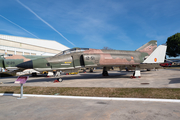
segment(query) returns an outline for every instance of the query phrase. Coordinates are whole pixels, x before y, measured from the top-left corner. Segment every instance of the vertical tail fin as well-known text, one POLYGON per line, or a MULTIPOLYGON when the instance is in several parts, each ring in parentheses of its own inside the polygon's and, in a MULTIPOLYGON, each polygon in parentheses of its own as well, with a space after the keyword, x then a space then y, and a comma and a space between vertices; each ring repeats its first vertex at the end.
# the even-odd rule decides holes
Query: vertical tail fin
POLYGON ((157 47, 157 41, 156 40, 152 40, 142 46, 135 51, 137 51, 148 54, 149 56, 157 47))
POLYGON ((166 51, 167 47, 166 45, 159 45, 152 53, 147 59, 142 62, 145 63, 163 63, 165 58, 166 51))

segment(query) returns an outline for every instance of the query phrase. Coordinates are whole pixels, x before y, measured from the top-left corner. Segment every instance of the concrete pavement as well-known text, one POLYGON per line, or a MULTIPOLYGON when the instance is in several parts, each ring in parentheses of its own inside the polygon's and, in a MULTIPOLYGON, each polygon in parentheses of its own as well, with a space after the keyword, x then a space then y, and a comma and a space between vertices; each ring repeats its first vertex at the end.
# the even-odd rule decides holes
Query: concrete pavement
POLYGON ((74 99, 52 98, 41 98, 29 97, 25 99, 18 100, 17 97, 7 96, 0 96, 0 119, 15 119, 22 120, 27 119, 25 120, 35 119, 33 120, 39 119, 37 120, 46 119, 50 119, 54 120, 58 119, 71 120, 93 120, 91 119, 98 120, 110 120, 108 119, 115 120, 119 119, 126 120, 132 119, 134 120, 138 119, 139 120, 149 120, 153 119, 160 120, 179 120, 180 118, 180 104, 178 103, 172 103, 150 102, 136 102, 124 101, 102 100, 92 100, 74 99))
MULTIPOLYGON (((51 77, 30 77, 24 86, 34 86, 53 87, 108 87, 127 88, 176 88, 180 88, 180 69, 160 69, 157 71, 153 71, 155 70, 149 71, 141 72, 141 78, 131 79, 130 76, 131 76, 133 72, 128 72, 124 71, 120 72, 116 71, 109 71, 109 76, 103 76, 101 75, 101 71, 96 71, 93 73, 81 73, 77 75, 64 75, 62 76, 63 80, 63 82, 57 83, 53 83, 53 81, 57 78, 51 77)), ((14 84, 14 81, 18 78, 16 77, 12 77, 8 78, 0 78, 0 83, 2 82, 4 84, 0 84, 1 87, 2 86, 21 86, 18 84, 14 84)))
MULTIPOLYGON (((104 100, 80 99, 51 98, 46 98, 28 97, 25 99, 16 99, 19 97, 11 96, 0 96, 0 119, 12 119, 25 120, 35 119, 33 120, 50 119, 79 120, 89 119, 100 120, 115 120, 119 119, 126 120, 149 120, 153 119, 160 120, 180 120, 180 103, 162 102, 128 101, 104 100)), ((77 75, 73 75, 63 76, 64 81, 61 83, 52 83, 56 79, 52 77, 49 78, 45 77, 30 77, 27 82, 24 86, 61 87, 105 87, 134 88, 140 87, 163 88, 163 87, 170 88, 180 88, 180 69, 174 69, 170 70, 168 69, 162 69, 155 71, 141 72, 142 76, 141 78, 131 79, 132 72, 125 72, 110 71, 108 77, 103 77, 99 71, 95 71, 94 73, 81 73, 77 75)), ((0 78, 0 83, 2 82, 4 84, 0 84, 0 86, 21 86, 18 84, 13 84, 17 77, 10 77, 8 78, 0 78)))

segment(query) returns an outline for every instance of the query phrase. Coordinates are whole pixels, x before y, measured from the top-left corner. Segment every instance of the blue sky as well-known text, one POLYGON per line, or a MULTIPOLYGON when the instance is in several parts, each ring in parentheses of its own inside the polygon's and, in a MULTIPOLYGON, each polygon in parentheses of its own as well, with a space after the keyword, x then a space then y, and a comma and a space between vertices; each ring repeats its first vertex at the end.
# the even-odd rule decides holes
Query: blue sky
POLYGON ((0 0, 0 34, 43 39, 54 40, 70 48, 77 47, 92 48, 101 49, 106 46, 118 50, 134 50, 151 40, 158 40, 158 45, 165 43, 168 37, 180 31, 180 0, 0 0))

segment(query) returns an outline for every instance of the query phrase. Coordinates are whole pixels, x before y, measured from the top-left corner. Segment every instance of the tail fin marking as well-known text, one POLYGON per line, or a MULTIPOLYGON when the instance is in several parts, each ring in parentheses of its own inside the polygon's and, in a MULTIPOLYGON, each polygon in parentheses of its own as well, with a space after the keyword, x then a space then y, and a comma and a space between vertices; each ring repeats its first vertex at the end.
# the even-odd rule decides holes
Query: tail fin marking
POLYGON ((144 63, 163 63, 164 61, 166 52, 167 46, 163 45, 161 45, 157 47, 147 59, 142 62, 144 63))

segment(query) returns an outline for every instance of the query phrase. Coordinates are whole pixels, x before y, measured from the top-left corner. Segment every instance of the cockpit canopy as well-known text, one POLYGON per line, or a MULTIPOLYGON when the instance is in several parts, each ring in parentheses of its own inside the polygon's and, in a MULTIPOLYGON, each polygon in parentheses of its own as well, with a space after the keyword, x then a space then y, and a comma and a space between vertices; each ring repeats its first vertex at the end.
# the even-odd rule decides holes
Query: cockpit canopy
POLYGON ((59 53, 56 55, 54 56, 59 56, 72 53, 77 52, 86 51, 84 50, 89 50, 89 48, 71 48, 73 49, 68 49, 59 53))

